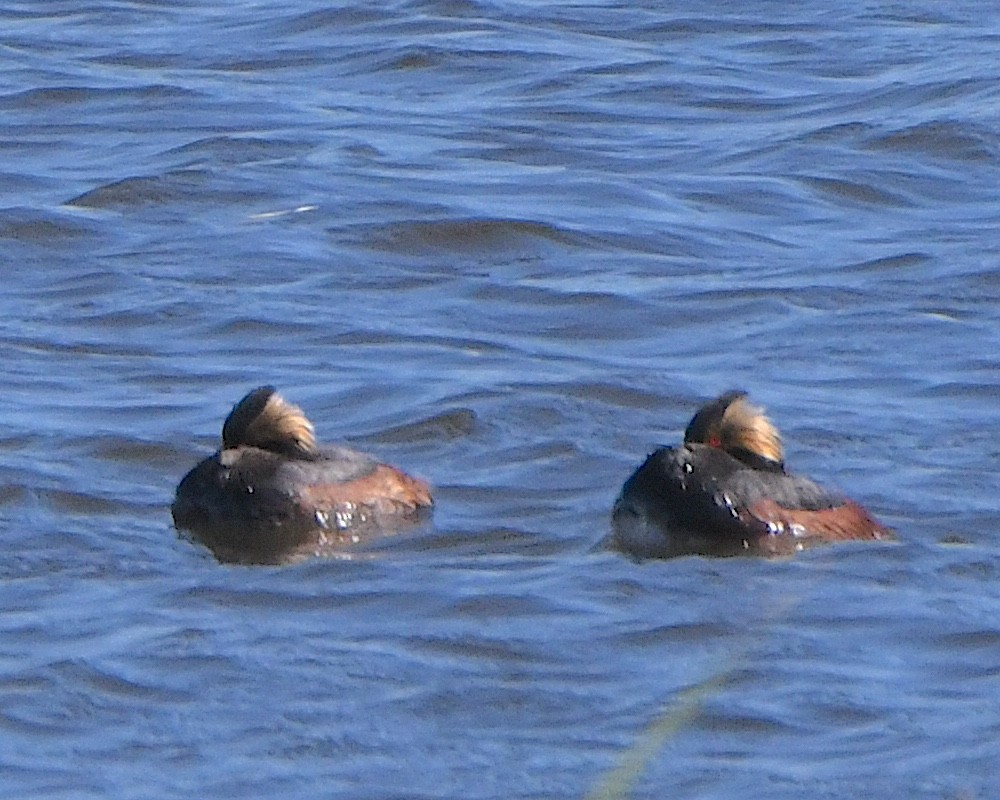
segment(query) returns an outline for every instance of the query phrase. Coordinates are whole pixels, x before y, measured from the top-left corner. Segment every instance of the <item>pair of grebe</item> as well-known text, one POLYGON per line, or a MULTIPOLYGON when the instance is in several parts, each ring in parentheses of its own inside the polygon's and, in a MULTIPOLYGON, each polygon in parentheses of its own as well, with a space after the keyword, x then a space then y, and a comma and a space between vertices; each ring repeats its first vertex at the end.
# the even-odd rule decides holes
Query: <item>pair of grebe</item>
MULTIPOLYGON (((221 450, 198 464, 181 480, 172 509, 175 526, 190 531, 222 560, 252 563, 276 563, 304 553, 347 547, 361 539, 379 535, 421 515, 432 503, 429 485, 367 455, 343 447, 317 445, 313 427, 303 412, 268 386, 253 390, 236 405, 223 425, 221 450)), ((760 409, 749 403, 744 392, 727 392, 700 409, 688 425, 682 446, 657 449, 627 480, 613 508, 611 541, 618 549, 641 558, 687 555, 788 554, 816 542, 890 538, 891 533, 857 503, 785 471, 781 441, 776 428, 760 409)))

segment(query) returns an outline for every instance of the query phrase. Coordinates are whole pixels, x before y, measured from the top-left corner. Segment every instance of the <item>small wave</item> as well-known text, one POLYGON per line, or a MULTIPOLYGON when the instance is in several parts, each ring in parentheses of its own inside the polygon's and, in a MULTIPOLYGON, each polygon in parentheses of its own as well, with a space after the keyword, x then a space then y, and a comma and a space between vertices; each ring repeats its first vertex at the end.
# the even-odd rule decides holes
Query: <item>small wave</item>
POLYGON ((52 246, 69 245, 77 246, 82 239, 96 238, 100 235, 101 228, 92 222, 76 217, 71 218, 68 214, 31 208, 14 207, 0 210, 0 239, 30 244, 43 244, 52 246))
POLYGON ((472 434, 477 424, 477 414, 470 408, 459 408, 431 416, 423 420, 390 428, 367 438, 371 441, 381 443, 409 443, 422 441, 463 438, 472 434))
POLYGON ((162 155, 170 157, 181 156, 188 159, 188 165, 203 162, 217 164, 240 165, 281 161, 302 155, 311 148, 305 143, 286 140, 256 138, 252 137, 214 136, 199 139, 184 145, 167 150, 162 155))
POLYGON ((901 196, 884 190, 868 182, 852 181, 843 179, 814 176, 803 176, 798 179, 806 185, 815 190, 838 200, 869 205, 892 207, 908 207, 912 205, 908 200, 901 196))
POLYGON ((555 244, 564 247, 575 247, 584 245, 583 238, 547 224, 528 220, 488 218, 471 218, 429 221, 413 221, 399 222, 369 231, 368 244, 375 249, 406 253, 449 252, 516 252, 535 253, 547 245, 555 244))
POLYGON ((900 254, 868 260, 843 267, 844 271, 870 273, 888 272, 899 270, 905 270, 923 265, 931 261, 931 257, 924 253, 915 252, 900 254))
POLYGON ((96 209, 121 210, 172 203, 192 194, 193 188, 204 183, 205 173, 192 170, 188 170, 161 175, 135 176, 126 178, 109 183, 86 192, 68 201, 66 205, 96 209))
POLYGON ((129 99, 143 100, 190 96, 193 92, 168 85, 154 84, 154 85, 119 88, 111 88, 80 86, 51 87, 31 89, 11 94, 0 96, 0 108, 31 110, 108 100, 129 99))
POLYGON ((948 121, 937 121, 921 124, 873 137, 868 142, 868 148, 875 150, 921 154, 936 158, 975 163, 996 162, 1000 153, 1000 142, 995 134, 964 124, 948 121))

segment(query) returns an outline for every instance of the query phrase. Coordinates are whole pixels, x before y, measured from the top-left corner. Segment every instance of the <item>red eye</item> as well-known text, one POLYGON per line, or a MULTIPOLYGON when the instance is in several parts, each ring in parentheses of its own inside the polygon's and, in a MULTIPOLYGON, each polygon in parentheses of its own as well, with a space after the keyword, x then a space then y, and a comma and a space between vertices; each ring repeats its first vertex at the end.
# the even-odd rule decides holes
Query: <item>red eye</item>
POLYGON ((707 441, 708 445, 713 447, 720 448, 722 444, 720 438, 717 436, 710 436, 707 441))

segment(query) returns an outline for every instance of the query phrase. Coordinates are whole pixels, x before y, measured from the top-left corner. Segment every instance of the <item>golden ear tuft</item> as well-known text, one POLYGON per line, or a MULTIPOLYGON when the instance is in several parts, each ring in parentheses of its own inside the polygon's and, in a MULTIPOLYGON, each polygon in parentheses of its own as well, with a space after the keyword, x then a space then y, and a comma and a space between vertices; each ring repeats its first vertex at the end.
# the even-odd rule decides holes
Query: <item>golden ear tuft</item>
POLYGON ((722 418, 719 430, 722 447, 727 450, 743 449, 774 462, 783 462, 784 456, 780 433, 761 407, 752 405, 744 396, 736 398, 727 408, 722 418))
POLYGON ((254 390, 237 403, 226 420, 222 432, 224 449, 247 446, 293 455, 308 455, 316 452, 315 430, 301 408, 283 399, 272 386, 265 386, 254 390))

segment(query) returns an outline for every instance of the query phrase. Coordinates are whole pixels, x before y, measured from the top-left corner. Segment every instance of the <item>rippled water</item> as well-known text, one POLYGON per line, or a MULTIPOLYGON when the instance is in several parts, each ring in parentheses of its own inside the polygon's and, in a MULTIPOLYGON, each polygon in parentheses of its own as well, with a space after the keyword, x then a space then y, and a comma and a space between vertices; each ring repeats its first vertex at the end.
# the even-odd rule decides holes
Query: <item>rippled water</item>
POLYGON ((1000 13, 979 3, 749 4, 398 2, 389 4, 6 2, 2 5, 0 232, 5 409, 0 439, 0 504, 5 556, 0 565, 0 797, 697 798, 991 798, 1000 793, 1000 601, 996 498, 1000 305, 1000 86, 995 79, 1000 13), (171 528, 169 506, 178 478, 212 448, 232 402, 265 381, 305 408, 325 439, 346 441, 431 480, 438 496, 433 522, 349 560, 324 559, 284 568, 225 567, 171 528), (791 467, 846 490, 900 530, 899 544, 823 548, 790 561, 685 559, 638 564, 598 548, 619 485, 654 444, 675 441, 699 402, 734 385, 749 389, 785 432, 791 467))

